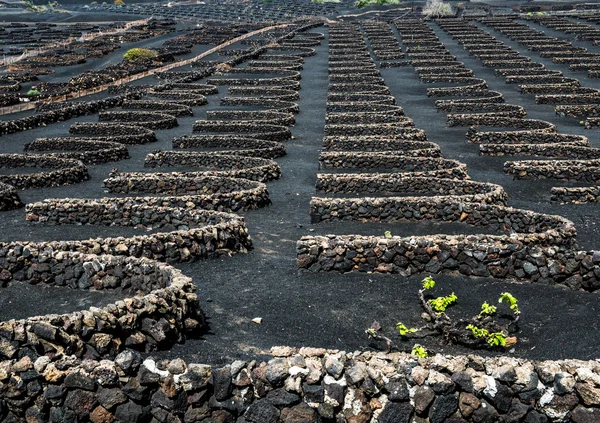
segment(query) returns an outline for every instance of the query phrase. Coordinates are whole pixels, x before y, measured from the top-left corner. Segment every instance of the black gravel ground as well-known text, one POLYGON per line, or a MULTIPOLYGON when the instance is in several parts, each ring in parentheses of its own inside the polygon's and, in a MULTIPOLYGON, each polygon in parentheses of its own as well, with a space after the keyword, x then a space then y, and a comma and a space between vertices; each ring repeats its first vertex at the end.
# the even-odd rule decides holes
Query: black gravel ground
MULTIPOLYGON (((238 358, 255 358, 274 345, 312 346, 353 350, 373 347, 363 332, 374 320, 378 320, 395 340, 393 328, 398 321, 418 326, 420 313, 416 292, 424 275, 410 276, 370 274, 298 273, 295 264, 295 243, 304 234, 361 233, 382 234, 386 229, 397 235, 468 232, 459 225, 415 224, 364 224, 356 223, 310 225, 308 205, 313 194, 323 133, 327 85, 327 41, 323 41, 315 57, 307 58, 302 77, 300 109, 292 140, 287 143, 288 155, 279 160, 284 177, 269 184, 273 206, 245 214, 256 248, 248 254, 177 266, 197 283, 202 308, 208 317, 209 330, 200 338, 153 355, 166 358, 181 357, 192 361, 219 364, 238 358), (257 317, 263 318, 261 326, 250 321, 257 317)), ((469 278, 462 276, 436 275, 440 293, 456 292, 460 300, 453 313, 468 315, 476 314, 482 301, 494 301, 501 292, 509 291, 518 297, 523 314, 519 342, 510 354, 537 359, 595 358, 600 340, 598 295, 555 287, 525 284, 513 284, 488 278, 469 278)), ((598 248, 597 205, 557 206, 549 204, 549 184, 532 181, 513 181, 502 173, 502 159, 479 157, 477 146, 465 141, 466 128, 446 128, 445 114, 436 112, 432 100, 425 96, 427 85, 421 84, 411 68, 381 69, 388 86, 417 126, 427 131, 430 140, 440 144, 445 157, 458 159, 468 164, 472 179, 503 184, 510 196, 511 205, 534 210, 561 214, 574 220, 578 227, 581 247, 588 249, 598 248)), ((143 155, 158 148, 169 149, 171 137, 190 134, 193 120, 204 117, 205 111, 219 108, 218 98, 226 92, 222 87, 220 95, 210 97, 208 106, 195 109, 197 117, 179 119, 180 127, 159 133, 159 143, 129 148, 132 159, 123 162, 91 167, 92 180, 80 184, 53 189, 23 191, 22 200, 29 202, 51 197, 103 197, 101 181, 113 166, 123 170, 142 170, 143 155)), ((471 58, 437 28, 437 32, 453 53, 479 76, 486 78, 491 88, 503 92, 508 102, 524 105, 531 116, 554 121, 563 132, 584 133, 596 141, 594 134, 555 117, 551 108, 535 105, 532 97, 518 94, 515 89, 471 58)), ((34 299, 44 297, 49 310, 64 312, 81 308, 77 301, 106 301, 83 290, 70 299, 57 292, 54 296, 40 287, 13 288, 16 300, 0 301, 0 319, 38 314, 34 299)), ((106 234, 105 228, 63 226, 45 227, 25 223, 23 210, 3 213, 0 217, 0 239, 78 239, 106 234)), ((0 138, 0 151, 19 152, 24 143, 36 137, 66 134, 71 121, 0 138)), ((421 342, 437 352, 464 353, 466 349, 442 346, 432 339, 421 342)), ((398 342, 399 347, 408 348, 411 344, 398 342)), ((97 120, 90 117, 81 120, 97 120)))

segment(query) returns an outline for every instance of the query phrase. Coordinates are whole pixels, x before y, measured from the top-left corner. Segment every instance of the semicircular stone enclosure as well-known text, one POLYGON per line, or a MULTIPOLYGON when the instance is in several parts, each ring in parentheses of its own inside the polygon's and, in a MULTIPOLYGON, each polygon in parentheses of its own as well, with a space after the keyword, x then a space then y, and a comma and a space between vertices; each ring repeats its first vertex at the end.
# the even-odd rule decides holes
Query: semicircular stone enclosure
POLYGON ((0 23, 4 67, 0 71, 0 371, 0 422, 293 423, 600 422, 600 207, 600 106, 600 11, 591 4, 511 7, 434 2, 408 7, 397 2, 309 1, 225 2, 215 3, 64 6, 73 23, 19 22, 22 13, 14 9, 14 23, 0 23))

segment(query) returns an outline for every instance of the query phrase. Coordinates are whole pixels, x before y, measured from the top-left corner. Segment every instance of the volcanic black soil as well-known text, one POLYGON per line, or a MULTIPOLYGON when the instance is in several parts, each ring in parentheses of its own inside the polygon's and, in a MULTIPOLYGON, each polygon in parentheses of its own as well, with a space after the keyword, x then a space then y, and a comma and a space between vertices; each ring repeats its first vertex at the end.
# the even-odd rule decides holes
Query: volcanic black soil
MULTIPOLYGON (((163 358, 182 357, 190 361, 220 364, 236 359, 257 358, 273 345, 328 347, 349 351, 381 347, 368 340, 364 331, 375 319, 402 349, 413 345, 400 342, 394 332, 396 321, 418 326, 421 312, 416 294, 424 274, 405 277, 399 275, 316 273, 298 272, 295 263, 295 243, 302 235, 356 233, 380 235, 387 230, 400 236, 441 233, 477 233, 471 228, 449 225, 407 223, 363 224, 356 222, 311 225, 308 210, 309 200, 313 195, 323 134, 327 86, 327 39, 317 49, 317 56, 307 58, 302 72, 300 109, 292 140, 287 142, 287 156, 277 160, 282 168, 282 179, 268 184, 273 204, 269 207, 246 213, 245 218, 256 248, 247 254, 176 266, 197 283, 201 306, 207 316, 208 330, 202 337, 152 355, 163 358), (251 323, 257 317, 262 318, 262 324, 251 323)), ((509 354, 537 359, 595 358, 600 340, 600 307, 597 294, 571 291, 565 288, 450 275, 434 275, 440 294, 457 293, 460 302, 450 312, 458 317, 477 314, 482 301, 495 301, 501 292, 510 291, 518 298, 523 312, 519 342, 509 354)), ((582 249, 599 248, 598 205, 559 206, 549 203, 551 182, 515 181, 502 173, 503 158, 479 157, 477 145, 468 143, 465 138, 466 128, 446 128, 446 114, 437 112, 431 99, 425 96, 428 85, 420 83, 411 67, 380 70, 394 96, 419 128, 426 130, 430 140, 441 145, 443 156, 467 163, 471 179, 502 184, 510 196, 510 206, 566 216, 574 221, 579 231, 579 242, 582 249)), ((126 161, 90 167, 91 179, 80 184, 50 189, 21 191, 23 201, 30 202, 52 197, 103 197, 102 181, 113 166, 123 171, 143 171, 144 155, 156 149, 171 149, 172 137, 191 134, 193 121, 204 118, 206 110, 219 110, 219 99, 227 90, 221 86, 219 96, 210 96, 208 106, 194 108, 196 117, 179 119, 179 128, 157 132, 160 141, 149 145, 129 147, 132 158, 126 161)), ((83 290, 73 297, 41 288, 12 285, 0 304, 0 319, 19 318, 43 312, 64 312, 103 303, 110 294, 92 294, 83 290), (46 300, 43 311, 35 305, 39 298, 46 300)), ((484 68, 437 27, 432 26, 451 51, 480 77, 486 78, 491 89, 501 91, 508 102, 524 105, 530 117, 545 119, 557 124, 562 132, 586 134, 598 148, 597 133, 582 129, 574 123, 556 117, 551 107, 536 105, 532 96, 518 94, 515 86, 507 85, 489 69, 484 68)), ((0 214, 0 240, 82 239, 106 234, 105 227, 45 226, 26 223, 22 209, 0 214)), ((41 136, 65 136, 73 120, 0 138, 0 152, 21 152, 23 144, 41 136)), ((442 346, 434 339, 418 341, 437 352, 459 353, 472 352, 455 346, 442 346)), ((97 116, 89 116, 76 121, 95 121, 97 116)), ((326 27, 316 30, 327 34, 326 27)), ((123 236, 129 233, 119 228, 123 236)))

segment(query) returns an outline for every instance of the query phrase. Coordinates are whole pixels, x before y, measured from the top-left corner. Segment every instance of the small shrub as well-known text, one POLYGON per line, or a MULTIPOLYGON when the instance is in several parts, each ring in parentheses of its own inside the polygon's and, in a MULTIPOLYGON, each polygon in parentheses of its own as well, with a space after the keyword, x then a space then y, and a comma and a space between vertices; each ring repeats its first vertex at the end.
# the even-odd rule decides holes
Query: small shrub
POLYGON ((123 57, 124 59, 132 61, 144 58, 152 58, 157 57, 158 54, 154 51, 149 49, 141 48, 132 48, 125 53, 123 57))
POLYGON ((42 95, 40 91, 35 89, 32 89, 27 92, 27 95, 32 96, 42 95))
POLYGON ((419 358, 428 358, 429 356, 427 351, 423 346, 419 344, 415 344, 412 349, 411 354, 411 355, 415 356, 419 358))
POLYGON ((453 16, 454 12, 450 4, 442 2, 441 0, 428 0, 425 7, 423 9, 423 15, 430 18, 446 17, 453 16))
POLYGON ((400 0, 359 0, 355 2, 355 7, 360 8, 376 5, 389 5, 400 4, 400 0))
MULTIPOLYGON (((507 292, 501 293, 498 302, 508 307, 512 313, 501 315, 496 319, 498 307, 485 302, 481 306, 481 310, 479 314, 469 319, 453 319, 445 313, 447 308, 458 301, 458 297, 453 293, 435 298, 426 298, 425 292, 435 289, 436 283, 429 275, 421 281, 422 287, 418 292, 419 301, 424 311, 422 318, 426 322, 422 327, 411 328, 399 321, 396 325, 396 329, 401 337, 415 337, 420 338, 439 335, 444 343, 458 344, 473 348, 505 348, 516 344, 516 337, 508 335, 518 330, 518 324, 521 314, 517 299, 511 294, 507 292)), ((392 351, 393 341, 381 333, 382 327, 378 322, 374 322, 366 331, 367 335, 371 338, 385 341, 387 352, 392 351)), ((427 351, 418 344, 413 347, 411 354, 423 358, 427 358, 427 351)))

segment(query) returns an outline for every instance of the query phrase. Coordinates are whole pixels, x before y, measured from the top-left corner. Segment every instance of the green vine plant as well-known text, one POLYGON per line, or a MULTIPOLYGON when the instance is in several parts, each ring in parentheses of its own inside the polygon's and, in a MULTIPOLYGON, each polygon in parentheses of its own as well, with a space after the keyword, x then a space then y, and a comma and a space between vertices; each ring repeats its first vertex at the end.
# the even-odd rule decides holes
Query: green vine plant
MULTIPOLYGON (((457 344, 472 348, 505 348, 510 347, 518 341, 513 334, 518 331, 518 324, 521 314, 517 300, 512 294, 505 292, 500 295, 497 306, 484 302, 478 315, 468 319, 452 319, 445 311, 459 301, 455 292, 445 296, 434 297, 425 294, 435 289, 436 284, 435 280, 429 276, 421 280, 422 287, 418 292, 418 297, 423 311, 422 318, 426 322, 422 327, 412 328, 401 322, 397 323, 396 329, 401 338, 423 338, 431 336, 439 336, 444 344, 457 344), (511 311, 498 317, 498 306, 507 307, 511 311)), ((382 327, 376 320, 366 331, 369 338, 385 341, 388 352, 392 350, 394 344, 392 340, 381 333, 382 327)), ((420 358, 426 358, 428 353, 421 345, 417 344, 412 349, 411 354, 420 358)))

